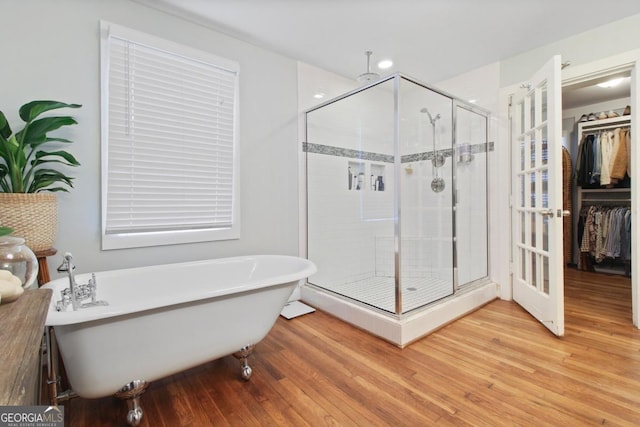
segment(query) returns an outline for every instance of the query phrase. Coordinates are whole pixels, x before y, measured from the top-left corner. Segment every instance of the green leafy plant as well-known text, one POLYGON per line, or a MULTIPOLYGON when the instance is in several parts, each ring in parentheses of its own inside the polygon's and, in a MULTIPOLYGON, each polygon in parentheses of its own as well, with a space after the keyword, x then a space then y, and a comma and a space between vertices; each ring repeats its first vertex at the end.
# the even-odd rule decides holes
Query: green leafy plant
POLYGON ((4 227, 0 226, 0 237, 3 236, 11 234, 13 231, 13 229, 6 227, 4 227))
POLYGON ((73 142, 68 139, 49 137, 48 133, 68 125, 77 124, 76 120, 69 116, 49 116, 38 118, 45 112, 62 108, 80 108, 80 104, 68 104, 56 101, 42 100, 36 100, 23 105, 19 110, 19 116, 25 122, 24 127, 14 134, 4 114, 0 111, 0 192, 9 193, 35 193, 43 191, 68 191, 68 187, 73 187, 72 182, 73 178, 66 175, 57 169, 50 167, 56 164, 66 166, 79 166, 80 164, 73 155, 63 150, 48 151, 44 148, 58 143, 67 144, 73 142))

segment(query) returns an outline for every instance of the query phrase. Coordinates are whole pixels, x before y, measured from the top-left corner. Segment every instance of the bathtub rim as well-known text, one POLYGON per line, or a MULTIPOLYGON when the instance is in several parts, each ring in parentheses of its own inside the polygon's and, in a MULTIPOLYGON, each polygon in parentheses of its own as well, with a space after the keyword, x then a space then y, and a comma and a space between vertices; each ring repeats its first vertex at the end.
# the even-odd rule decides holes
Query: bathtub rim
MULTIPOLYGON (((128 302, 123 304, 93 307, 75 311, 58 312, 55 307, 59 294, 58 290, 68 287, 68 277, 63 277, 53 280, 41 287, 45 289, 52 289, 54 293, 50 303, 45 324, 51 327, 75 324, 125 315, 169 306, 225 296, 293 282, 298 282, 314 274, 317 270, 316 265, 308 259, 296 256, 284 255, 250 255, 219 258, 135 267, 95 272, 96 276, 105 278, 119 274, 142 271, 150 269, 164 270, 179 266, 184 267, 197 266, 205 264, 219 264, 235 262, 267 262, 271 259, 286 260, 290 262, 289 267, 296 267, 295 271, 287 270, 287 273, 249 280, 227 287, 205 291, 201 290, 177 294, 156 296, 148 300, 128 302)), ((78 283, 82 283, 90 277, 91 273, 77 274, 78 283)), ((100 283, 98 279, 98 299, 100 299, 100 283)))

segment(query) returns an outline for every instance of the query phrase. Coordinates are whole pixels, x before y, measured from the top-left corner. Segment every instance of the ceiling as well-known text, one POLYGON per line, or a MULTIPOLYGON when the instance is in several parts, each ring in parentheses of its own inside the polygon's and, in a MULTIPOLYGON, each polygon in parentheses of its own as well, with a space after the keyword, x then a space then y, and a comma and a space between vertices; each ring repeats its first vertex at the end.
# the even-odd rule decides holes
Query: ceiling
MULTIPOLYGON (((367 71, 366 50, 373 51, 370 70, 384 75, 399 71, 427 83, 435 83, 474 69, 626 17, 640 12, 639 0, 496 0, 205 0, 132 0, 184 18, 248 42, 349 78, 354 78, 367 71), (386 71, 377 70, 376 63, 382 59, 392 59, 395 65, 386 71)), ((577 98, 565 100, 565 104, 574 106, 599 93, 587 90, 571 94, 577 98)))
POLYGON ((640 1, 634 0, 467 0, 134 0, 186 18, 246 41, 347 77, 355 78, 366 71, 366 50, 373 51, 372 70, 379 59, 388 58, 394 60, 394 66, 382 74, 399 71, 429 83, 434 83, 549 43, 640 12, 640 1))
MULTIPOLYGON (((567 87, 563 87, 562 98, 562 104, 563 110, 577 108, 594 104, 617 100, 624 98, 629 98, 631 93, 631 84, 630 73, 628 72, 619 75, 613 75, 603 78, 586 82, 582 84, 567 87), (619 76, 627 77, 621 83, 614 87, 603 88, 596 85, 619 76)), ((626 105, 619 105, 618 108, 624 108, 626 105)))

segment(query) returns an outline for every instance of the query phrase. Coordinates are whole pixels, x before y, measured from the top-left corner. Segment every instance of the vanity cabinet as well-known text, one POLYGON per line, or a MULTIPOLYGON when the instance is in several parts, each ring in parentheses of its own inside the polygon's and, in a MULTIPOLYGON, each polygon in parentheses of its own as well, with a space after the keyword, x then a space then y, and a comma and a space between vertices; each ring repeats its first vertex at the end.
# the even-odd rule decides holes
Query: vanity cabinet
POLYGON ((35 405, 40 404, 41 364, 41 351, 44 328, 47 312, 52 293, 51 289, 34 289, 25 291, 23 295, 14 302, 0 304, 0 358, 1 362, 0 377, 0 406, 29 405, 35 405))

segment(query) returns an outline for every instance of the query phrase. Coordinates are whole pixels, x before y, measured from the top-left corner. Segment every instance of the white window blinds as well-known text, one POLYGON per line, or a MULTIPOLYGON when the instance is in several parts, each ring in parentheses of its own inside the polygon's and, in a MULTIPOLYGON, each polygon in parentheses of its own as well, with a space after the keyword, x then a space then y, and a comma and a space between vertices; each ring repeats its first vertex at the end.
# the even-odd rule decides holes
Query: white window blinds
MULTIPOLYGON (((111 23, 107 37, 108 85, 108 135, 103 153, 106 157, 106 192, 106 204, 103 208, 103 237, 114 235, 184 232, 203 230, 231 230, 236 219, 235 180, 237 70, 211 61, 166 48, 160 40, 157 45, 118 34, 111 23)), ((187 237, 187 241, 215 240, 215 237, 187 237)), ((144 246, 148 244, 128 244, 124 246, 144 246)))

